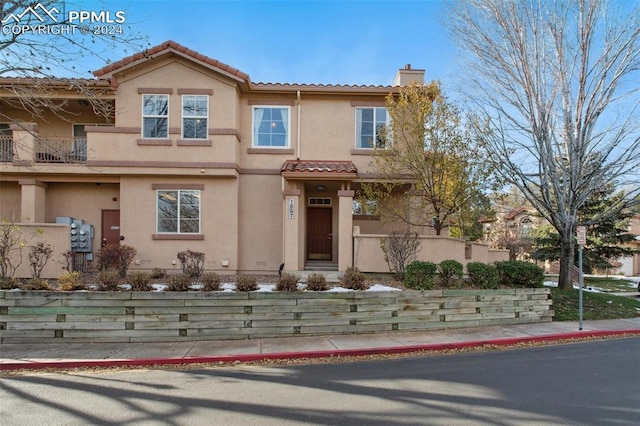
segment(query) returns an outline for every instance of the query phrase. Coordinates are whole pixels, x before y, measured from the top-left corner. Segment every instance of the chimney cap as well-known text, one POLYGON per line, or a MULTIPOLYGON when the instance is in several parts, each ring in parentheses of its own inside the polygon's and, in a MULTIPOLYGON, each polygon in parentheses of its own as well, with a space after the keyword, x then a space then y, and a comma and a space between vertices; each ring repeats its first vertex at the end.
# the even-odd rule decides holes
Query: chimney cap
POLYGON ((406 64, 405 66, 405 70, 411 70, 411 64, 406 64))

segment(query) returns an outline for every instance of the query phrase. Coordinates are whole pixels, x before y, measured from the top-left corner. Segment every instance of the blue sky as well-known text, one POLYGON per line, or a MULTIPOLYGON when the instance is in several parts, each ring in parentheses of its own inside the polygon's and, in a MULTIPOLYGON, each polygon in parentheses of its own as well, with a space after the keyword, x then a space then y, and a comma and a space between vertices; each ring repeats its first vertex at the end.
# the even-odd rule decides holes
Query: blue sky
MULTIPOLYGON (((398 69, 409 63, 414 68, 426 69, 426 80, 439 79, 445 84, 453 78, 455 66, 455 52, 439 20, 444 3, 439 0, 201 0, 169 1, 157 0, 105 0, 101 2, 89 1, 80 2, 84 10, 96 9, 113 11, 126 10, 126 25, 148 37, 152 46, 170 39, 248 73, 255 82, 390 85, 398 69)), ((100 67, 99 63, 87 64, 91 70, 100 67)), ((122 55, 118 53, 109 58, 116 61, 122 55)))

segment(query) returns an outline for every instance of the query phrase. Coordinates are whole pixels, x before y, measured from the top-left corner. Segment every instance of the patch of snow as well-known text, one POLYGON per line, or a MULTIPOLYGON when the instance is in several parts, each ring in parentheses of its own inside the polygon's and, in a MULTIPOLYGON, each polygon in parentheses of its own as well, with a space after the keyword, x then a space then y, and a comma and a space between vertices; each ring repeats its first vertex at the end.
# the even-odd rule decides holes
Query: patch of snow
POLYGON ((401 291, 401 289, 396 288, 387 286, 380 284, 373 284, 375 285, 371 285, 367 291, 375 291, 379 292, 386 291, 401 291))

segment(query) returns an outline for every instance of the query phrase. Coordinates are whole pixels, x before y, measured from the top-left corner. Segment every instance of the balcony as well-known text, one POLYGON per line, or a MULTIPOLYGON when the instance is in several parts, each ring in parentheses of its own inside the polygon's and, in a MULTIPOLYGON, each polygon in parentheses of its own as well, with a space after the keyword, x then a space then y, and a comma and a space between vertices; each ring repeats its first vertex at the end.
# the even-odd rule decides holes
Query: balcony
POLYGON ((14 152, 13 136, 11 135, 0 135, 0 162, 13 162, 14 152))
POLYGON ((35 141, 35 148, 36 152, 35 161, 38 163, 85 163, 87 160, 87 141, 86 137, 75 137, 71 138, 57 137, 52 137, 42 138, 38 137, 35 141))

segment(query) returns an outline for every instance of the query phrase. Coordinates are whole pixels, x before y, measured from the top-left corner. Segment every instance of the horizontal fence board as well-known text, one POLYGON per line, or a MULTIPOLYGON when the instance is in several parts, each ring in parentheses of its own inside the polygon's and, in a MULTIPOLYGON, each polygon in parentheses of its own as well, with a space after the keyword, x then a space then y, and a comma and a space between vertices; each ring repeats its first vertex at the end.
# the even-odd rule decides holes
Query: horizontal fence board
POLYGON ((135 307, 134 311, 136 315, 171 314, 226 314, 241 313, 245 312, 245 306, 235 306, 199 307, 177 307, 145 306, 143 307, 135 307))
POLYGON ((22 315, 27 314, 42 314, 46 315, 55 314, 78 314, 101 315, 125 314, 125 307, 8 307, 9 315, 14 314, 22 315))
POLYGON ((244 293, 228 292, 40 292, 0 291, 0 338, 2 343, 22 341, 52 342, 111 341, 185 341, 223 339, 253 339, 262 337, 331 334, 346 334, 382 331, 423 330, 550 321, 554 318, 549 288, 531 289, 470 290, 442 290, 387 292, 257 292, 244 293))
POLYGON ((38 298, 28 298, 22 299, 13 298, 9 299, 0 299, 0 307, 59 307, 63 306, 62 300, 58 299, 38 298))
MULTIPOLYGON (((101 334, 103 330, 124 330, 125 327, 124 323, 107 322, 94 323, 74 322, 66 323, 68 322, 51 322, 49 323, 39 323, 39 328, 45 330, 98 330, 101 334)), ((7 330, 29 330, 33 327, 26 323, 18 323, 12 322, 7 325, 7 330)))
POLYGON ((17 314, 12 315, 0 315, 0 323, 5 322, 31 322, 35 323, 46 322, 53 322, 57 320, 57 315, 53 314, 47 315, 35 315, 17 314))
MULTIPOLYGON (((303 313, 312 312, 316 313, 329 312, 350 312, 350 305, 343 304, 341 305, 332 305, 314 306, 310 305, 300 306, 289 306, 287 309, 288 312, 295 313, 303 313)), ((252 306, 252 312, 255 313, 282 312, 282 308, 275 306, 252 306)))

